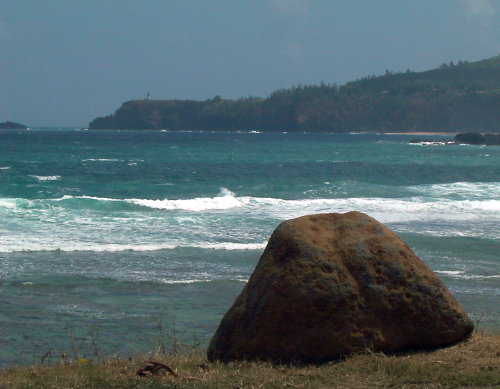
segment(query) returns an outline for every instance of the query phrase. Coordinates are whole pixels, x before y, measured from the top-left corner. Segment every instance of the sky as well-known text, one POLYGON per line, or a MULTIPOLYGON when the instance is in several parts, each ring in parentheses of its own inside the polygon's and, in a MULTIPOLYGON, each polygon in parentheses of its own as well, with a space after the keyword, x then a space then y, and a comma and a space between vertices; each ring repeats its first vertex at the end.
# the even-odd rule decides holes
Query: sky
POLYGON ((32 127, 85 127, 96 117, 112 114, 124 101, 144 98, 149 91, 152 99, 183 99, 204 100, 218 95, 230 99, 252 96, 266 97, 277 89, 323 82, 341 85, 353 80, 386 71, 427 70, 452 61, 475 61, 500 54, 500 0, 178 0, 0 0, 0 121, 17 121, 32 127))

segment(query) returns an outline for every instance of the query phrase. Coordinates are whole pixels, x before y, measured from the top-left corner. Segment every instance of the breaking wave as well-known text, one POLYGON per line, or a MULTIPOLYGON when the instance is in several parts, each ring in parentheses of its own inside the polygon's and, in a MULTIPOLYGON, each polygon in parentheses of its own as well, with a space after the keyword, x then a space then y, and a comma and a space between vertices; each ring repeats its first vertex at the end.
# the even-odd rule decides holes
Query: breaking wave
POLYGON ((473 216, 468 213, 477 211, 492 212, 500 211, 500 183, 456 183, 424 186, 408 187, 415 195, 411 197, 403 198, 365 197, 304 199, 290 200, 286 199, 244 196, 239 196, 224 187, 216 197, 203 197, 188 199, 140 199, 136 198, 122 199, 87 196, 64 196, 58 199, 46 201, 90 200, 103 203, 110 202, 119 202, 159 210, 200 212, 209 211, 228 210, 240 208, 260 209, 282 213, 288 211, 294 214, 298 211, 302 213, 311 212, 345 212, 351 210, 381 214, 389 212, 392 216, 388 219, 392 221, 414 219, 442 216, 446 219, 459 220, 473 216))
POLYGON ((38 242, 33 244, 25 243, 21 247, 13 245, 0 245, 0 253, 25 252, 113 252, 136 251, 148 251, 171 250, 182 248, 204 249, 223 250, 260 250, 266 247, 267 242, 257 243, 245 243, 223 242, 209 243, 211 242, 202 242, 171 244, 139 244, 135 245, 125 244, 96 243, 74 242, 60 243, 52 242, 42 243, 38 242))

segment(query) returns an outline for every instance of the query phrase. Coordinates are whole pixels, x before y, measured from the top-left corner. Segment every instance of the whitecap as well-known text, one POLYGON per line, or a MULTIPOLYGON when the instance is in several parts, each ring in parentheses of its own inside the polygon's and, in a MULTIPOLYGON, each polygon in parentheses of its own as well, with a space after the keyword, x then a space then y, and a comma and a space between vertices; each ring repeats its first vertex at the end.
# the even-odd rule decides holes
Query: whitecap
POLYGON ((478 275, 480 274, 468 274, 464 272, 466 271, 442 271, 436 270, 435 272, 437 273, 446 275, 456 279, 476 280, 495 279, 500 279, 500 274, 478 275))
POLYGON ((194 246, 200 248, 208 249, 225 250, 260 250, 265 248, 268 242, 254 243, 246 243, 224 242, 218 243, 204 243, 194 246))
POLYGON ((179 280, 175 280, 161 279, 156 281, 165 284, 186 284, 203 283, 210 282, 213 280, 209 279, 193 279, 179 280))
POLYGON ((65 195, 60 198, 52 199, 50 200, 53 201, 61 201, 73 199, 87 199, 99 201, 112 202, 118 202, 123 201, 125 200, 111 198, 107 198, 92 196, 87 196, 85 195, 79 196, 65 195))
POLYGON ((435 273, 443 274, 447 275, 451 275, 451 276, 455 275, 459 275, 464 273, 464 271, 455 271, 435 270, 435 273))
POLYGON ((18 199, 12 198, 0 198, 0 208, 4 208, 13 209, 17 208, 18 199))
MULTIPOLYGON (((154 280, 157 282, 165 284, 186 284, 205 283, 212 282, 218 280, 215 278, 211 278, 207 279, 184 279, 176 280, 164 279, 154 280)), ((226 281, 235 281, 244 282, 244 283, 248 282, 248 279, 242 278, 237 278, 235 279, 223 279, 226 281)))
POLYGON ((68 242, 64 244, 53 242, 37 242, 31 243, 24 242, 24 246, 4 244, 0 246, 0 253, 27 252, 123 252, 127 251, 138 252, 144 252, 166 250, 170 250, 182 248, 225 250, 229 251, 236 250, 260 250, 266 247, 267 242, 257 243, 245 243, 223 242, 213 243, 209 242, 177 243, 139 244, 135 245, 127 244, 96 243, 90 242, 68 242))
POLYGON ((167 210, 203 211, 214 210, 227 210, 233 208, 237 208, 245 205, 245 201, 244 198, 240 199, 236 197, 234 193, 225 188, 221 188, 221 191, 218 196, 210 198, 204 197, 205 198, 183 199, 173 200, 129 199, 125 199, 126 202, 151 208, 167 210))
POLYGON ((465 275, 462 277, 459 278, 468 279, 476 279, 480 280, 487 279, 500 279, 500 274, 497 274, 493 275, 465 275))
POLYGON ((286 200, 287 199, 243 196, 237 196, 227 188, 222 188, 220 194, 214 197, 202 197, 190 199, 119 199, 90 196, 64 196, 53 201, 60 201, 70 199, 92 199, 97 201, 114 202, 123 202, 153 209, 172 211, 209 212, 239 211, 246 212, 250 211, 260 213, 265 218, 270 217, 282 219, 300 216, 310 213, 337 212, 348 212, 354 210, 366 213, 384 223, 391 223, 415 221, 456 221, 479 220, 487 215, 489 220, 500 219, 500 200, 491 199, 459 200, 432 198, 425 196, 418 196, 407 198, 334 198, 286 200))
POLYGON ((445 141, 422 141, 418 142, 412 142, 408 143, 411 145, 418 146, 436 146, 451 145, 455 145, 455 142, 445 141))
POLYGON ((90 158, 88 159, 83 159, 82 162, 118 162, 122 161, 123 163, 123 160, 117 159, 99 158, 90 158))
POLYGON ((406 187, 411 191, 424 195, 432 197, 440 198, 452 196, 459 197, 466 199, 489 198, 491 199, 500 198, 500 182, 456 182, 452 183, 421 185, 406 187))
POLYGON ((29 176, 36 179, 39 181, 54 181, 61 180, 61 176, 57 175, 49 176, 45 176, 31 175, 29 176))
POLYGON ((9 166, 5 166, 7 167, 0 167, 0 170, 7 170, 12 168, 9 166))

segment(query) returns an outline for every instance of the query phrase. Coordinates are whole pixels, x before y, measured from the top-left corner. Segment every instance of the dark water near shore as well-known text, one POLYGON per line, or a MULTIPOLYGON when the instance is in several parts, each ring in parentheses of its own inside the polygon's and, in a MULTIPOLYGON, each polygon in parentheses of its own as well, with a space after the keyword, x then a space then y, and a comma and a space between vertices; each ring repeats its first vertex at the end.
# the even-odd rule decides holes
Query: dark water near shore
POLYGON ((358 210, 371 215, 395 230, 439 275, 474 319, 480 319, 483 326, 500 327, 500 147, 408 144, 412 135, 342 134, 184 133, 136 131, 87 131, 55 130, 0 131, 0 366, 36 362, 51 349, 50 358, 57 359, 62 352, 71 353, 74 343, 82 356, 122 354, 127 355, 157 348, 160 324, 172 331, 183 341, 205 347, 223 315, 239 293, 254 268, 272 230, 282 220, 310 213, 358 210))

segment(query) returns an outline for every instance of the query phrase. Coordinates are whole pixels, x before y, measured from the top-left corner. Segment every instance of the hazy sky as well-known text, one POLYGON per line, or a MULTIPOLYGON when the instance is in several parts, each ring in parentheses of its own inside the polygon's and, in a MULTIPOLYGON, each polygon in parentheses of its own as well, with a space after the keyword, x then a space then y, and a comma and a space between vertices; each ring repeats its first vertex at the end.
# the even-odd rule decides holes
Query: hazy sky
POLYGON ((18 121, 31 126, 85 126, 95 117, 110 114, 125 101, 144 97, 149 90, 152 99, 206 99, 218 95, 227 98, 254 96, 266 97, 274 90, 294 85, 324 82, 340 84, 372 74, 382 74, 385 70, 404 71, 408 68, 417 71, 433 68, 444 62, 463 60, 474 61, 500 54, 500 0, 176 0, 0 0, 0 121, 18 121))

